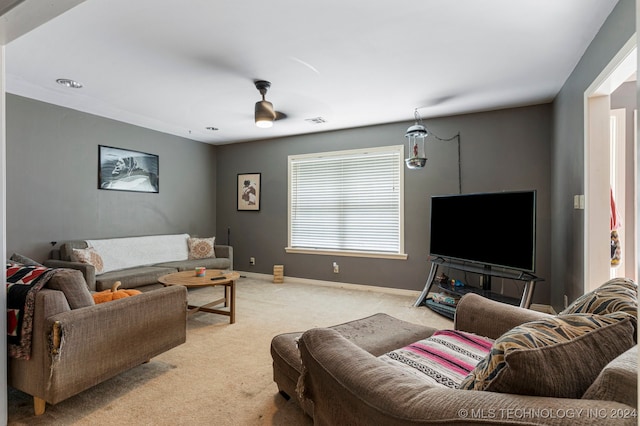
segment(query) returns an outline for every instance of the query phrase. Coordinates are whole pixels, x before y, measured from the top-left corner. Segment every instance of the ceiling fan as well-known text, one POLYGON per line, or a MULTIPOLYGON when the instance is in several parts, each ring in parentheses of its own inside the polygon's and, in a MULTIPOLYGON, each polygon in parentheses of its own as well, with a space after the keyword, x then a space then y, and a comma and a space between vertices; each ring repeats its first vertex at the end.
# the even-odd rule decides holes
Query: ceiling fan
POLYGON ((286 114, 274 110, 273 104, 265 99, 266 94, 271 85, 270 81, 260 80, 254 80, 255 87, 256 87, 262 96, 262 100, 255 103, 255 123, 257 127, 264 128, 272 127, 274 121, 286 118, 286 114))

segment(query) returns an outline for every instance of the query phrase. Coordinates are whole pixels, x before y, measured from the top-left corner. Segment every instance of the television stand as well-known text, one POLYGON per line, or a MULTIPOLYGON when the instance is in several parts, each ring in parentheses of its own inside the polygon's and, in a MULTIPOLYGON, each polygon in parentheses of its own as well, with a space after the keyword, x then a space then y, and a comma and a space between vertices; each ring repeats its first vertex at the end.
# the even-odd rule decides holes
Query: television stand
POLYGON ((512 270, 494 269, 489 265, 473 264, 462 263, 439 257, 430 259, 431 263, 430 271, 425 286, 420 295, 414 304, 417 307, 423 304, 435 311, 450 318, 455 314, 455 307, 450 307, 438 304, 426 299, 435 280, 438 270, 440 267, 469 272, 481 275, 481 287, 474 287, 470 286, 441 288, 445 291, 462 296, 467 293, 472 292, 494 300, 528 309, 530 307, 536 282, 543 280, 532 274, 525 272, 512 270), (524 288, 520 299, 505 296, 491 291, 491 277, 506 278, 524 282, 524 288))

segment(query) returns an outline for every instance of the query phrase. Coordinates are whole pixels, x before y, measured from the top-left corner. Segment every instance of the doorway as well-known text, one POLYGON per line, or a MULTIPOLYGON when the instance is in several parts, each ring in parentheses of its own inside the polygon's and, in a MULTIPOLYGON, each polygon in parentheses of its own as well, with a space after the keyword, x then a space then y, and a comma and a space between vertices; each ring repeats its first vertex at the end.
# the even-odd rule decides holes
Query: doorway
MULTIPOLYGON (((637 68, 636 36, 634 35, 618 53, 605 69, 584 93, 585 141, 584 189, 585 193, 584 230, 584 291, 589 292, 614 276, 624 276, 638 281, 637 221, 638 216, 637 159, 637 143, 634 131, 628 131, 627 121, 634 122, 636 102, 622 111, 612 111, 611 96, 625 83, 635 81, 637 68)), ((633 93, 635 96, 635 84, 633 84, 633 93)))

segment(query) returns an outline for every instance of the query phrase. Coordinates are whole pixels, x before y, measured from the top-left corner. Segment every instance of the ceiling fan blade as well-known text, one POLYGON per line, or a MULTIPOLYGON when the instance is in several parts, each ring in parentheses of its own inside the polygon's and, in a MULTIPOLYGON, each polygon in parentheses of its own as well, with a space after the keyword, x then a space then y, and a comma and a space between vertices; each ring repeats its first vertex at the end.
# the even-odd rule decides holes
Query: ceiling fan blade
POLYGON ((288 117, 287 114, 284 113, 279 111, 275 111, 275 120, 279 120, 284 119, 288 117))

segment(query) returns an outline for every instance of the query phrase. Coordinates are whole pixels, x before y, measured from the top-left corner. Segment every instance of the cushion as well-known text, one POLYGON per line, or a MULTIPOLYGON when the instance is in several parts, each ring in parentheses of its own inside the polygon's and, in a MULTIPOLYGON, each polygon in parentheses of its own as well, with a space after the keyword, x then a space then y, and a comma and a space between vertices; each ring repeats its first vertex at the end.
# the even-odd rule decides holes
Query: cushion
POLYGON ((555 397, 580 398, 602 370, 609 362, 634 345, 634 332, 633 317, 623 312, 606 315, 576 314, 552 317, 523 324, 510 330, 496 340, 490 352, 463 381, 460 386, 461 389, 490 391, 517 394, 555 397))
POLYGON ((493 343, 492 339, 456 330, 442 330, 434 333, 431 337, 418 341, 399 349, 387 353, 379 357, 379 359, 424 379, 432 385, 457 389, 462 381, 489 352, 493 343))
POLYGON ((215 242, 215 237, 207 238, 203 238, 190 237, 188 240, 189 255, 189 259, 215 258, 215 252, 214 248, 215 242))
POLYGON ((122 281, 122 288, 135 288, 145 286, 156 286, 156 288, 160 288, 164 286, 158 282, 158 278, 167 274, 178 272, 176 268, 152 266, 138 266, 140 267, 131 268, 117 271, 107 272, 96 276, 95 291, 109 290, 116 281, 122 281))
POLYGON ((95 269, 96 273, 103 273, 103 261, 101 257, 94 248, 90 247, 85 249, 72 249, 71 257, 73 261, 92 265, 95 269))
POLYGON ((584 399, 615 401, 637 408, 638 355, 638 348, 636 344, 635 346, 613 360, 604 368, 582 397, 584 399))
POLYGON ((26 266, 45 266, 40 263, 26 256, 17 253, 13 253, 9 260, 26 266))
POLYGON ((46 285, 46 287, 63 292, 71 309, 76 309, 94 305, 94 301, 83 275, 81 271, 73 269, 67 269, 61 268, 55 270, 55 272, 46 285))
POLYGON ((581 296, 559 314, 561 315, 579 313, 606 314, 616 312, 625 312, 632 315, 637 318, 638 305, 637 290, 637 284, 632 280, 625 278, 615 278, 608 281, 598 288, 581 296))

